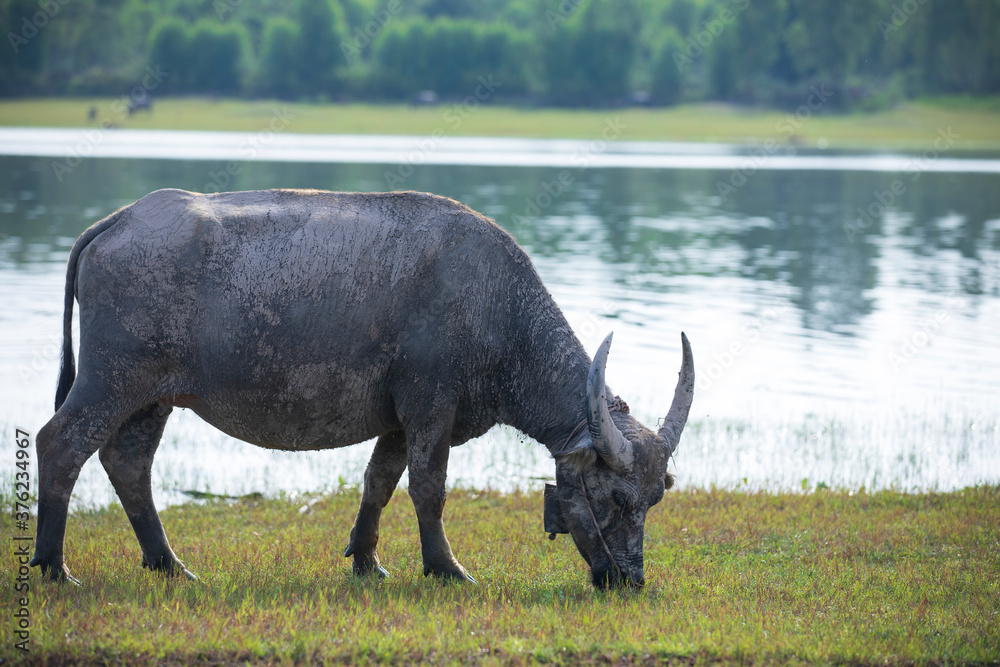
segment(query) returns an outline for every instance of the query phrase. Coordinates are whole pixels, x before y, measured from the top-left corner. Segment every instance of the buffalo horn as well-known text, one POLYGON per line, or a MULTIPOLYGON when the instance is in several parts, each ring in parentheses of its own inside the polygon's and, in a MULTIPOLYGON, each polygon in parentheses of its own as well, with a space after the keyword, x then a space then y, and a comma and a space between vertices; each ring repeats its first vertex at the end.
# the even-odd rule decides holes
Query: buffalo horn
POLYGON ((587 420, 593 446, 599 455, 609 467, 621 474, 627 472, 631 467, 633 460, 633 445, 620 431, 611 419, 606 397, 605 371, 609 350, 613 334, 609 334, 602 343, 595 356, 588 375, 587 386, 588 409, 587 420))
POLYGON ((694 372, 693 357, 690 345, 686 336, 682 331, 681 335, 682 347, 682 364, 672 403, 663 424, 658 432, 659 437, 666 443, 668 457, 675 451, 686 423, 693 398, 694 384, 694 372))

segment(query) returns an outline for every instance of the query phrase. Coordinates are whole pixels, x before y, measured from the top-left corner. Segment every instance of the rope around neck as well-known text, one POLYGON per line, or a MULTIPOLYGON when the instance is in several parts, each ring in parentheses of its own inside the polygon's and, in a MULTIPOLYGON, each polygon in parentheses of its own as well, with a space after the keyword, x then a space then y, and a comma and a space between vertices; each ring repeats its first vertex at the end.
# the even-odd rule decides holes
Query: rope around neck
POLYGON ((589 493, 585 484, 582 472, 578 475, 590 515, 601 544, 613 567, 620 581, 622 578, 622 573, 607 544, 604 537, 592 508, 589 498, 589 493))
MULTIPOLYGON (((592 507, 589 497, 589 492, 585 483, 582 471, 578 473, 581 486, 589 513, 592 519, 595 529, 601 544, 609 560, 617 575, 619 580, 623 579, 621 570, 613 556, 607 544, 592 507)), ((626 402, 616 395, 608 404, 609 411, 618 411, 629 414, 629 407, 626 402)), ((572 441, 588 424, 587 419, 584 419, 571 433, 563 447, 564 450, 572 441)))

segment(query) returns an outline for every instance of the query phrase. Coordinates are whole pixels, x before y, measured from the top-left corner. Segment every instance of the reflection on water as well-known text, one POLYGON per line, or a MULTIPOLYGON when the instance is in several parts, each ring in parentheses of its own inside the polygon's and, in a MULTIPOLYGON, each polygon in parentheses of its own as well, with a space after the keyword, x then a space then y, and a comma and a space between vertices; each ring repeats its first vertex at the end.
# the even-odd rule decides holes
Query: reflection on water
MULTIPOLYGON (((730 171, 698 169, 568 169, 533 167, 418 166, 402 183, 387 178, 399 165, 357 164, 237 163, 157 160, 87 159, 67 174, 54 174, 50 158, 0 157, 0 375, 0 427, 28 426, 34 434, 49 415, 57 368, 65 257, 74 239, 89 223, 161 186, 202 190, 279 187, 309 187, 339 190, 417 189, 452 196, 494 218, 525 246, 551 292, 590 351, 610 329, 616 332, 607 378, 643 421, 655 423, 669 403, 679 361, 679 331, 686 331, 694 346, 698 378, 694 409, 675 461, 681 484, 797 488, 803 483, 856 487, 948 488, 1000 479, 998 401, 1000 394, 1000 174, 758 170, 733 189, 730 171)), ((196 487, 221 492, 305 490, 359 482, 370 446, 305 455, 266 452, 225 438, 188 413, 173 418, 157 461, 157 475, 171 489, 196 487)), ((511 430, 499 430, 452 453, 451 481, 506 488, 552 472, 545 450, 511 430)), ((80 485, 100 502, 112 493, 95 458, 86 468, 80 485)))

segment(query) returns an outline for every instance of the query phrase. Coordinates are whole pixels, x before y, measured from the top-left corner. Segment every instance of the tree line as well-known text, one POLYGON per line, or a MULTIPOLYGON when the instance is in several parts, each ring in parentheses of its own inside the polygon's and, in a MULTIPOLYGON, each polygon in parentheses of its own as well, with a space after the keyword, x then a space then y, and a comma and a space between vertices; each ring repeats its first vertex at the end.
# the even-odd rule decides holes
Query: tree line
POLYGON ((117 95, 135 88, 149 70, 164 74, 155 94, 272 97, 318 101, 460 99, 472 94, 483 79, 494 82, 491 100, 513 103, 572 106, 667 105, 691 101, 722 101, 782 107, 798 107, 817 85, 829 92, 830 108, 882 108, 908 97, 945 94, 986 95, 1000 93, 1000 1, 987 0, 292 0, 0 0, 0 95, 117 95))

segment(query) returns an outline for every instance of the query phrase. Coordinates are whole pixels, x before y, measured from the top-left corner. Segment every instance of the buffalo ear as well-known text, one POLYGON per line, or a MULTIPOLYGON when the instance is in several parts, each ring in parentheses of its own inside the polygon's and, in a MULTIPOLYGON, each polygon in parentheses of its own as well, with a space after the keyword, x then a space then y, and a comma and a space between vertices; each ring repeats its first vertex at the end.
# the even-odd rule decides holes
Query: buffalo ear
POLYGON ((596 450, 588 443, 584 445, 579 445, 571 449, 555 454, 555 458, 557 462, 570 464, 578 472, 596 465, 598 454, 596 450))

